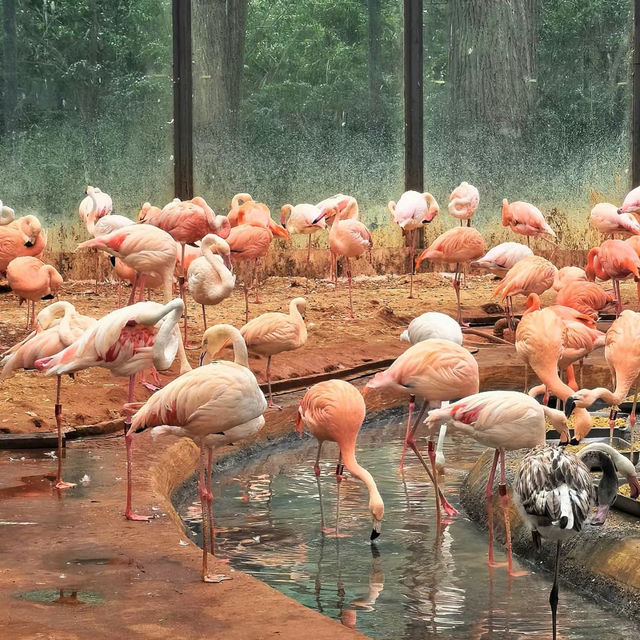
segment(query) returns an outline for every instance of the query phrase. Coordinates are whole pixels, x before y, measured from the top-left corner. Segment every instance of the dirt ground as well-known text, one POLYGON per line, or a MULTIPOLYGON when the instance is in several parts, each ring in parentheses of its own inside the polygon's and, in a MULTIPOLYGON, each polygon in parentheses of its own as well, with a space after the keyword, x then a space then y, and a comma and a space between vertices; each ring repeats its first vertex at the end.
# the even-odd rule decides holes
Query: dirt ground
MULTIPOLYGON (((353 291, 355 318, 350 320, 347 313, 348 297, 346 280, 340 280, 337 292, 328 281, 294 277, 270 277, 260 287, 261 304, 255 304, 250 294, 250 319, 266 311, 287 311, 288 301, 301 295, 308 301, 306 320, 309 332, 307 344, 299 350, 275 356, 272 362, 273 380, 291 378, 346 368, 399 355, 408 346, 398 338, 411 319, 423 312, 433 310, 455 315, 455 296, 449 280, 441 273, 424 273, 416 276, 414 283, 414 299, 408 299, 409 278, 405 276, 361 276, 355 279, 353 291)), ((5 381, 0 390, 0 432, 39 432, 54 429, 53 409, 56 380, 32 371, 22 371, 5 381)), ((114 377, 105 369, 94 368, 77 374, 74 381, 68 378, 63 381, 63 400, 65 425, 93 424, 118 417, 127 394, 127 380, 114 377)), ((73 303, 80 312, 99 318, 117 307, 117 297, 115 284, 100 283, 97 294, 94 281, 64 282, 59 298, 73 303)), ((494 316, 502 310, 491 296, 497 282, 489 275, 469 276, 462 297, 465 318, 494 316)), ((0 349, 6 349, 27 335, 25 306, 19 307, 15 296, 11 292, 0 293, 0 349)), ((207 310, 208 323, 225 322, 240 327, 244 322, 244 296, 241 286, 237 286, 232 296, 221 304, 207 310)), ((199 342, 203 329, 201 309, 190 299, 189 308, 189 341, 199 342)), ((260 382, 264 381, 265 358, 251 356, 251 365, 260 382)), ((625 283, 622 290, 625 303, 636 307, 635 286, 625 283)), ((143 401, 151 393, 137 384, 136 400, 143 401)), ((197 365, 199 350, 187 351, 191 364, 197 365)), ((178 374, 176 364, 163 378, 168 379, 178 374)), ((553 301, 553 293, 548 291, 542 299, 547 304, 553 301)), ((466 340, 471 344, 484 341, 470 335, 466 340)), ((128 295, 130 289, 124 288, 123 299, 128 295)), ((524 302, 521 298, 517 304, 520 309, 524 302)))

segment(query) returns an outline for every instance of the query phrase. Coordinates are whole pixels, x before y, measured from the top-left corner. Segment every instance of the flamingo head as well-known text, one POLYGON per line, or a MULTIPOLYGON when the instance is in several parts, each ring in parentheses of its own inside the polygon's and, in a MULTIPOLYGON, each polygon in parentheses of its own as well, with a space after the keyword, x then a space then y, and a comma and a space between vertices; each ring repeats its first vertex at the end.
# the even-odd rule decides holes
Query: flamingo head
POLYGON ((418 271, 420 265, 423 260, 429 257, 429 248, 424 249, 421 253, 416 260, 415 267, 415 271, 418 271))
POLYGON ((317 216, 313 221, 313 225, 318 224, 322 220, 326 218, 330 218, 334 216, 337 216, 340 211, 339 207, 333 206, 331 207, 325 207, 322 211, 319 216, 317 216))
POLYGON ((502 201, 502 219, 501 221, 503 226, 508 226, 512 220, 512 216, 509 202, 505 197, 502 201))
POLYGON ((384 514, 384 505, 380 496, 375 494, 371 496, 369 503, 369 509, 372 516, 372 529, 370 539, 372 541, 376 539, 381 535, 382 521, 384 514))
POLYGON ((630 488, 630 497, 633 499, 637 499, 640 494, 640 484, 636 475, 631 474, 627 476, 627 480, 630 488))

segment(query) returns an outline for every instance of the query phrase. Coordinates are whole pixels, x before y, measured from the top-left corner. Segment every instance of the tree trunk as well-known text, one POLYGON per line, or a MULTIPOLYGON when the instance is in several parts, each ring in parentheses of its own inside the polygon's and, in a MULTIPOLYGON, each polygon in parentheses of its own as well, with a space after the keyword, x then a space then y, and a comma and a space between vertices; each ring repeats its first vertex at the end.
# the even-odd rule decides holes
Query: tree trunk
POLYGON ((368 57, 369 91, 370 109, 373 117, 379 117, 381 110, 382 65, 381 36, 381 15, 380 0, 368 0, 368 57))
POLYGON ((4 78, 4 129, 7 134, 13 133, 18 123, 17 107, 18 103, 17 66, 16 8, 15 0, 4 0, 3 5, 4 39, 4 54, 3 58, 4 78))
POLYGON ((198 125, 232 131, 237 127, 239 113, 244 59, 245 31, 247 18, 248 0, 195 0, 193 25, 195 60, 195 107, 194 118, 198 125))
POLYGON ((516 139, 521 136, 531 110, 535 75, 536 0, 450 0, 451 27, 450 32, 449 78, 451 109, 457 130, 473 128, 509 139, 516 139))

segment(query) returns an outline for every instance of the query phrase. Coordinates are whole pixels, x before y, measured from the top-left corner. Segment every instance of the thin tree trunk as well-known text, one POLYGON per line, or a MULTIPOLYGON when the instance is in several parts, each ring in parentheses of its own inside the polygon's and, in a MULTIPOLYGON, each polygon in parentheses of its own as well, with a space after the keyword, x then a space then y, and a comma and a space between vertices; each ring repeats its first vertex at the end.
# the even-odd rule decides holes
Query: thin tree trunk
POLYGON ((244 60, 245 34, 248 6, 248 0, 195 0, 193 21, 195 58, 195 110, 194 117, 200 126, 219 127, 232 131, 236 129, 238 121, 244 60))
POLYGON ((18 123, 17 107, 18 103, 17 62, 16 9, 15 0, 3 0, 4 42, 4 58, 3 62, 4 74, 4 130, 8 134, 14 131, 18 123))

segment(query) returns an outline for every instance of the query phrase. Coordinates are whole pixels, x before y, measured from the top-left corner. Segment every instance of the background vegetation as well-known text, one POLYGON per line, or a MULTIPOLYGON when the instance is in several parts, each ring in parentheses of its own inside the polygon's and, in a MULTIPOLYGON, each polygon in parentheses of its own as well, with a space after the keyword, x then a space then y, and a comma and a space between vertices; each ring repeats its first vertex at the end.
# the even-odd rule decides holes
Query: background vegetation
MULTIPOLYGON (((496 224, 501 197, 533 201, 551 217, 551 222, 575 248, 585 246, 584 223, 592 201, 603 198, 618 203, 628 188, 630 108, 631 0, 425 0, 425 184, 445 209, 450 190, 464 178, 477 185, 481 193, 480 226, 497 240, 503 236, 496 224)), ((369 225, 387 225, 386 202, 403 191, 402 8, 401 0, 194 0, 195 155, 196 191, 224 213, 234 192, 248 191, 277 211, 284 202, 317 201, 337 191, 355 194, 369 225)), ((22 212, 35 211, 50 223, 73 221, 85 184, 97 184, 112 194, 118 212, 133 215, 145 199, 161 205, 172 197, 172 156, 171 15, 169 0, 3 0, 0 114, 4 132, 0 140, 0 198, 22 212)))

